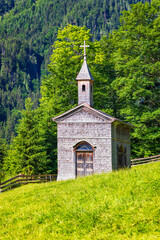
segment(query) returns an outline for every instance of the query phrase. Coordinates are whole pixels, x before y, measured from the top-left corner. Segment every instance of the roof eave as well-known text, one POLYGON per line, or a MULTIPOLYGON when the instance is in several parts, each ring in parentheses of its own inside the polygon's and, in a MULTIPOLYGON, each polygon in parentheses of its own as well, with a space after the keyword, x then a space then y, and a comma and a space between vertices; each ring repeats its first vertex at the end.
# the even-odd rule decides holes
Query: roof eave
POLYGON ((74 113, 75 111, 83 107, 85 107, 94 112, 95 112, 102 117, 108 121, 108 118, 111 124, 114 120, 115 122, 115 118, 111 116, 107 115, 106 115, 103 113, 93 108, 89 105, 85 103, 82 103, 82 104, 75 107, 69 110, 64 113, 57 116, 51 119, 53 120, 51 121, 60 122, 63 118, 64 117, 69 114, 72 114, 72 112, 74 113))

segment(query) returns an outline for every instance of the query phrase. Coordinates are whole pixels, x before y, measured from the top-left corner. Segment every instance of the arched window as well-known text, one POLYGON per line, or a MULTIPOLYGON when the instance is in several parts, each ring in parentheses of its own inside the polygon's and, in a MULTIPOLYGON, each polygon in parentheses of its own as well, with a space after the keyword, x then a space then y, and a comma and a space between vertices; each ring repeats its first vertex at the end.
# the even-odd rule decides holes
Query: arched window
POLYGON ((82 85, 82 91, 85 91, 85 85, 82 85))
POLYGON ((83 143, 79 145, 76 150, 79 151, 93 151, 93 150, 90 144, 86 143, 83 143))

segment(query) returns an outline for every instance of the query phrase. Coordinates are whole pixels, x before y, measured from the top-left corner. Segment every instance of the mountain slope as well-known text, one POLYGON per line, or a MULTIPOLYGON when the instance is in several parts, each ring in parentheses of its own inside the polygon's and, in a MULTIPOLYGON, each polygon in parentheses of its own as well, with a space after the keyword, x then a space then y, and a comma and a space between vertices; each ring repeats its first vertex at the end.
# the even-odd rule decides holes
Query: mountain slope
MULTIPOLYGON (((0 26, 0 105, 1 135, 9 142, 14 133, 14 129, 18 119, 20 118, 20 112, 18 111, 24 109, 24 99, 29 96, 33 99, 35 108, 38 104, 39 92, 42 77, 47 73, 47 66, 49 62, 49 58, 52 52, 52 46, 57 34, 58 28, 64 26, 68 23, 79 25, 85 25, 90 29, 94 39, 100 39, 102 35, 106 35, 119 26, 119 20, 120 12, 125 9, 130 10, 130 4, 139 2, 139 0, 88 0, 79 1, 75 0, 37 0, 24 0, 16 1, 12 0, 8 1, 0 0, 1 11, 0 26)), ((147 2, 147 0, 141 0, 142 3, 147 2)))
POLYGON ((159 223, 160 219, 160 162, 134 167, 131 169, 122 170, 110 173, 81 178, 74 180, 24 186, 0 195, 0 220, 1 232, 0 239, 4 240, 9 239, 59 239, 63 240, 82 239, 104 240, 109 239, 124 239, 128 240, 137 239, 142 239, 146 240, 153 239, 160 239, 159 223))

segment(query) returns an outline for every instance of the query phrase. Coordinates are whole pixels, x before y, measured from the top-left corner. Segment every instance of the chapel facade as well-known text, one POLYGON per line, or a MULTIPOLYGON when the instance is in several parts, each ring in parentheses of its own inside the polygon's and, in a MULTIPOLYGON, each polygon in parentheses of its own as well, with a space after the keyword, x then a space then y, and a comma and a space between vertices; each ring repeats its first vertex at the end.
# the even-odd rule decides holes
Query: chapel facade
POLYGON ((52 119, 57 123, 57 136, 58 158, 58 175, 57 180, 64 180, 77 178, 79 176, 87 176, 95 173, 110 172, 110 171, 125 167, 131 167, 130 152, 130 133, 131 125, 98 110, 93 108, 93 86, 94 80, 87 65, 85 48, 86 46, 84 41, 84 61, 80 71, 76 79, 78 84, 78 105, 70 110, 52 119))

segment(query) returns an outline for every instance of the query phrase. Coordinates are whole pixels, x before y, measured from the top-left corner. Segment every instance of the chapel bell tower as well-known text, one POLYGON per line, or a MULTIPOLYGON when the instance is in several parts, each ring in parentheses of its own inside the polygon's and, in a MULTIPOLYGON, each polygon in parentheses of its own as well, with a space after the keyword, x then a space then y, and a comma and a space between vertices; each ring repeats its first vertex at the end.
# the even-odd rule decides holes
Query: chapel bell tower
POLYGON ((79 47, 84 47, 84 61, 80 71, 76 79, 78 82, 78 105, 83 104, 81 103, 86 103, 91 106, 93 106, 93 82, 94 80, 89 70, 86 60, 86 47, 89 47, 89 45, 85 45, 85 40, 83 45, 79 47))

